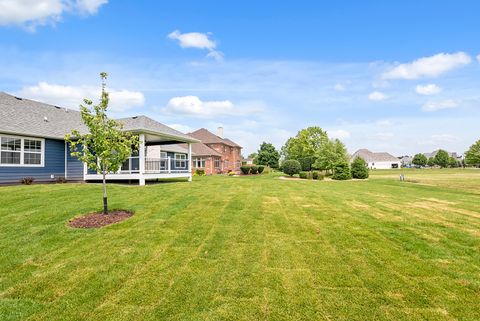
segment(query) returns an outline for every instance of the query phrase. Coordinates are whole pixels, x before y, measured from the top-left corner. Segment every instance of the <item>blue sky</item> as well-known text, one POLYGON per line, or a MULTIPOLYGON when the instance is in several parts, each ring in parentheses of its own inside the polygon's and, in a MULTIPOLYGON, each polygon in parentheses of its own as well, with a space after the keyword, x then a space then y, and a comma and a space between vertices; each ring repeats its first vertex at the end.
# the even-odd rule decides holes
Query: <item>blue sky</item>
POLYGON ((440 148, 462 153, 479 137, 478 122, 480 114, 480 44, 478 40, 480 1, 372 1, 141 1, 72 0, 0 0, 0 90, 25 97, 76 108, 83 97, 96 98, 100 71, 109 71, 109 88, 112 92, 111 116, 120 117, 143 114, 186 132, 203 126, 214 131, 219 126, 225 127, 225 135, 245 146, 245 155, 255 150, 263 140, 273 142, 278 148, 301 128, 316 125, 326 129, 332 137, 340 137, 351 153, 360 148, 390 152, 397 155, 431 151, 440 148))

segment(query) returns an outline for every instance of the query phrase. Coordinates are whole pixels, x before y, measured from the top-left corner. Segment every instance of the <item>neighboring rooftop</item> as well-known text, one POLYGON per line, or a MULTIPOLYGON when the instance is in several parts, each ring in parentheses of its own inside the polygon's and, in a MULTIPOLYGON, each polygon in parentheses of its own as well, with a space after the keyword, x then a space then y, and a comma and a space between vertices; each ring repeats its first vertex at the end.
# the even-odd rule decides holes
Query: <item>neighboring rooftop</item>
POLYGON ((357 151, 352 155, 352 158, 359 157, 363 159, 367 162, 377 162, 386 161, 399 162, 398 158, 386 152, 371 152, 370 150, 366 149, 361 149, 357 151))
MULTIPOLYGON (((64 139, 64 135, 76 129, 85 134, 88 130, 82 121, 80 112, 76 110, 60 107, 31 100, 14 96, 0 91, 0 132, 21 135, 41 137, 56 139, 64 139)), ((133 117, 120 119, 118 121, 124 124, 124 129, 130 131, 136 131, 163 135, 173 139, 182 139, 180 141, 197 142, 198 140, 145 116, 137 116, 133 117)))
POLYGON ((207 144, 223 144, 234 147, 242 147, 229 139, 227 138, 223 138, 217 135, 216 135, 204 128, 201 128, 189 134, 187 134, 201 141, 202 143, 207 144))

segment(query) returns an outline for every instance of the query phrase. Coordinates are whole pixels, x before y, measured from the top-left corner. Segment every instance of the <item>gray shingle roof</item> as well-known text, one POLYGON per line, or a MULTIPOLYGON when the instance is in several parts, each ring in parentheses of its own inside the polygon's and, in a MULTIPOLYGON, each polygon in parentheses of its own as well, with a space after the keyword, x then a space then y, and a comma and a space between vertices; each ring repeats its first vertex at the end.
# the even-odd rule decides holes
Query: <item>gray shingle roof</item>
POLYGON ((384 152, 371 152, 370 150, 366 149, 361 149, 357 151, 352 155, 352 159, 359 157, 363 159, 367 162, 379 162, 384 161, 399 162, 399 159, 392 155, 388 153, 384 152))
MULTIPOLYGON (((70 133, 73 129, 77 129, 82 133, 86 133, 87 129, 82 121, 80 112, 75 110, 64 108, 14 96, 0 91, 0 132, 21 135, 59 139, 63 139, 66 133, 70 133)), ((117 120, 124 124, 124 129, 130 131, 150 133, 163 135, 173 139, 178 139, 185 142, 197 142, 198 140, 145 116, 129 117, 117 120)))

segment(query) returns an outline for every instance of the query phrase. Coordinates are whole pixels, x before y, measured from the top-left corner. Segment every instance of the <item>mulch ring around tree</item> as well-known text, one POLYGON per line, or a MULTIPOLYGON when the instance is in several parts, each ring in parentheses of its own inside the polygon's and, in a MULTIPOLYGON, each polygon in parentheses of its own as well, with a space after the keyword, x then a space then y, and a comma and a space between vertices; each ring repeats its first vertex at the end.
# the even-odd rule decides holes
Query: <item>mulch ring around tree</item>
POLYGON ((124 210, 112 210, 106 215, 101 212, 97 212, 88 214, 84 216, 74 218, 68 222, 68 226, 75 228, 99 228, 108 225, 120 222, 132 216, 134 213, 130 211, 124 210))

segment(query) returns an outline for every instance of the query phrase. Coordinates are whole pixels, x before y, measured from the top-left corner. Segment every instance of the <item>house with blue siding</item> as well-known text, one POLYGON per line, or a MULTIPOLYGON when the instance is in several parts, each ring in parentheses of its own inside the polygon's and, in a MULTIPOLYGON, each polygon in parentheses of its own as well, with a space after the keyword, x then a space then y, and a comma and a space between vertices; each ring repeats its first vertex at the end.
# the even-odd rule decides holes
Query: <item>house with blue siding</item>
MULTIPOLYGON (((81 162, 70 155, 69 147, 63 138, 74 129, 78 130, 82 133, 86 133, 87 129, 84 125, 79 111, 51 105, 14 96, 0 91, 0 184, 10 184, 19 183, 23 178, 31 177, 37 182, 54 182, 59 179, 64 179, 68 181, 97 181, 101 179, 101 175, 90 170, 81 162)), ((191 166, 192 144, 200 142, 198 140, 145 116, 136 116, 117 120, 123 124, 123 129, 139 136, 140 145, 138 153, 131 155, 118 172, 107 174, 107 180, 130 180, 138 181, 140 185, 144 185, 146 181, 167 178, 184 178, 191 180, 192 173, 191 166), (186 143, 187 148, 173 153, 169 146, 186 143)))

